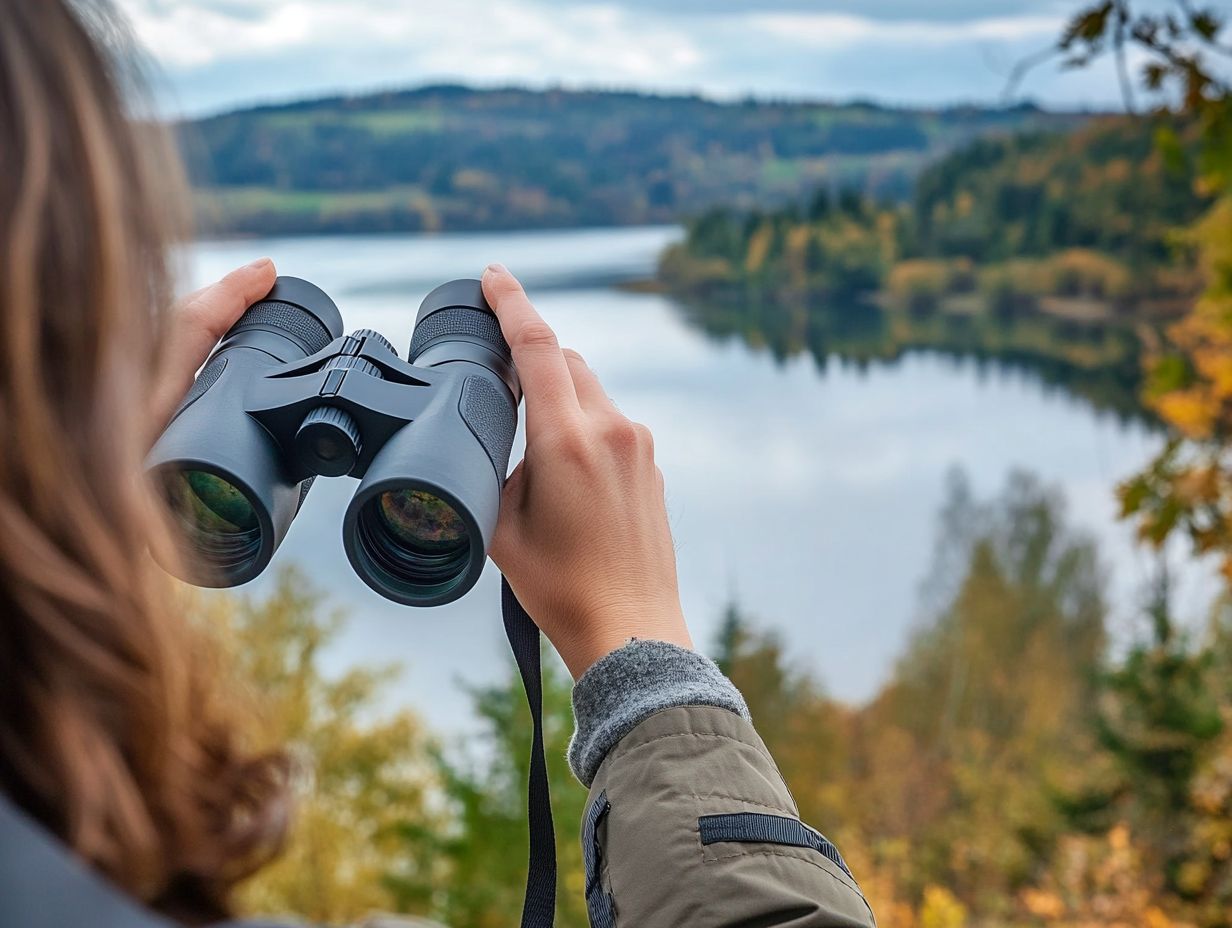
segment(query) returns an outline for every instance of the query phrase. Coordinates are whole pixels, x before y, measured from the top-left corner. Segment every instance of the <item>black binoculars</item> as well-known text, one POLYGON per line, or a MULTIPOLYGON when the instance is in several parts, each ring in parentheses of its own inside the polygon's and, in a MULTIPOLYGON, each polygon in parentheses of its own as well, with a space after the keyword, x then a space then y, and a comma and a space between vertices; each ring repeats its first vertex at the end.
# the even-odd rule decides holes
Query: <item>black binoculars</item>
POLYGON ((147 469, 164 493, 188 544, 183 579, 200 586, 231 587, 252 580, 268 565, 317 476, 353 476, 361 479, 343 519, 344 547, 354 570, 376 592, 401 604, 428 606, 450 602, 471 589, 482 571, 494 528, 516 426, 521 390, 508 346, 476 280, 452 280, 429 293, 419 310, 405 363, 382 334, 366 329, 344 337, 341 313, 324 291, 301 279, 281 276, 267 298, 249 308, 219 343, 147 459, 147 469))

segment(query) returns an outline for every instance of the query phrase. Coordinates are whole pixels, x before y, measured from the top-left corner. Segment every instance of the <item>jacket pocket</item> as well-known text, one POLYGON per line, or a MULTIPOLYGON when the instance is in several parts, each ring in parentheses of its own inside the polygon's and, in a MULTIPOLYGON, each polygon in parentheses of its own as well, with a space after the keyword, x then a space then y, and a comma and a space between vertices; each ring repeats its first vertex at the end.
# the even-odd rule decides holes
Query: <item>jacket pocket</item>
POLYGON ((585 870, 585 895, 589 921, 592 928, 616 928, 614 899, 601 885, 603 858, 598 829, 612 807, 604 791, 591 803, 584 820, 582 840, 585 870))
POLYGON ((697 819, 702 846, 720 843, 760 843, 813 849, 838 866, 854 884, 854 877, 834 844, 817 831, 794 818, 762 813, 743 812, 737 813, 704 815, 697 819))

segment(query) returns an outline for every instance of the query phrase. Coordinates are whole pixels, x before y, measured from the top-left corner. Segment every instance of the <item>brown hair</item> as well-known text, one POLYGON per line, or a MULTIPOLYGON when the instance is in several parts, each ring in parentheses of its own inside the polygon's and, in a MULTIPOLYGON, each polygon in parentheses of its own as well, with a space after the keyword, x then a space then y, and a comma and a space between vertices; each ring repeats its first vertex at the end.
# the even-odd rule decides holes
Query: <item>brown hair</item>
POLYGON ((182 230, 180 172, 161 131, 130 115, 136 78, 121 22, 102 2, 69 4, 68 0, 0 0, 0 707, 0 790, 51 830, 88 862, 138 899, 183 921, 202 923, 226 916, 229 889, 278 850, 286 827, 285 766, 279 757, 245 755, 203 654, 204 639, 177 611, 171 586, 146 553, 151 546, 167 552, 165 518, 139 474, 150 431, 147 407, 169 306, 168 248, 182 230))

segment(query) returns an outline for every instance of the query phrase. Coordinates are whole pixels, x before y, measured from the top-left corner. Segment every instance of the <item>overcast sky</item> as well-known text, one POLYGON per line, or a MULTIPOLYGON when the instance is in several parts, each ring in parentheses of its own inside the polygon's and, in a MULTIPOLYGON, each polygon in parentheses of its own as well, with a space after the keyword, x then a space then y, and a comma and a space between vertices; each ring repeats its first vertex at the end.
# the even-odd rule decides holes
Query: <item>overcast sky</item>
MULTIPOLYGON (((163 71, 162 98, 167 109, 196 114, 257 102, 442 81, 635 88, 662 91, 697 91, 722 98, 747 94, 844 100, 858 98, 908 104, 999 101, 1013 63, 1053 42, 1077 0, 525 0, 118 0, 163 71)), ((1120 105, 1110 69, 1064 73, 1051 66, 1035 72, 1022 91, 1043 103, 1071 107, 1120 105)))

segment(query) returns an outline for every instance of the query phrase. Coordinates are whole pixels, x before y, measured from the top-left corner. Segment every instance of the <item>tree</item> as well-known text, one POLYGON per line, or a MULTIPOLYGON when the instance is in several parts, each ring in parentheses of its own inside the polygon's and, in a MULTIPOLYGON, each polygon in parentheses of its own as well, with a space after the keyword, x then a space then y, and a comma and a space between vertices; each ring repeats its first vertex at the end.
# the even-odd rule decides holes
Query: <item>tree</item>
POLYGON ((1166 570, 1159 573, 1147 608, 1150 634, 1133 644, 1126 656, 1101 674, 1097 718, 1098 751, 1089 756, 1079 789, 1056 796, 1071 825, 1039 887, 1022 894, 1027 910, 1061 924, 1088 924, 1100 917, 1125 923, 1178 924, 1227 928, 1232 922, 1232 651, 1224 604, 1202 639, 1182 630, 1171 613, 1166 570))
POLYGON ((1002 924, 1014 905, 1014 889, 1031 884, 1069 825, 1053 798, 1073 769, 1082 769, 1096 750, 1095 707, 1104 643, 1103 578, 1091 543, 1067 525, 1060 499, 1025 475, 1014 476, 997 500, 977 502, 962 475, 955 475, 939 522, 935 560, 923 601, 924 620, 879 695, 866 707, 846 707, 827 697, 815 675, 789 664, 775 635, 757 630, 739 607, 729 606, 720 629, 716 660, 745 695, 755 722, 798 803, 802 817, 837 842, 885 924, 960 924, 966 915, 1002 924))
MULTIPOLYGON (((433 750, 433 767, 441 786, 445 827, 425 826, 422 819, 409 819, 398 834, 402 850, 411 860, 432 860, 433 867, 391 873, 388 880, 401 909, 413 907, 427 899, 429 912, 444 923, 461 928, 515 928, 519 924, 527 870, 527 781, 532 725, 520 677, 512 666, 504 684, 470 690, 474 708, 485 730, 481 745, 467 755, 433 750)), ((566 751, 573 724, 570 680, 556 659, 546 657, 543 663, 545 745, 555 824, 559 876, 556 924, 564 928, 586 928, 588 923, 584 899, 584 872, 576 828, 582 817, 586 793, 567 768, 566 751)))
POLYGON ((296 804, 289 846, 279 860, 244 886, 241 903, 253 913, 295 914, 316 922, 337 924, 358 919, 373 910, 422 910, 425 900, 392 893, 385 880, 391 868, 404 879, 430 868, 430 862, 408 855, 398 836, 409 822, 423 828, 435 827, 438 820, 427 811, 425 799, 433 778, 426 760, 426 743, 418 720, 407 711, 383 715, 376 711, 381 691, 397 676, 398 668, 353 669, 335 677, 327 676, 319 663, 322 651, 342 627, 343 615, 328 611, 326 596, 296 569, 281 570, 273 590, 263 598, 225 594, 191 594, 194 613, 216 633, 223 666, 251 705, 261 743, 286 747, 296 767, 296 804))
MULTIPOLYGON (((1115 56, 1127 110, 1136 110, 1134 83, 1127 67, 1131 47, 1144 57, 1137 86, 1152 96, 1158 110, 1171 110, 1197 129, 1201 138, 1198 189, 1214 201, 1204 215, 1182 233, 1197 253, 1206 288, 1189 313, 1169 331, 1148 358, 1151 375, 1145 399, 1179 435, 1148 468, 1121 487, 1123 514, 1137 519, 1142 539, 1158 546, 1177 531, 1188 536, 1198 552, 1219 552, 1227 579, 1232 580, 1232 304, 1232 82, 1227 73, 1232 50, 1227 41, 1227 11, 1182 0, 1165 7, 1143 7, 1133 0, 1102 0, 1077 12, 1055 45, 1042 56, 1022 63, 1013 82, 1040 61, 1060 55, 1066 67, 1084 67, 1107 53, 1115 56)), ((1163 127, 1156 136, 1162 158, 1174 158, 1180 147, 1175 131, 1163 127)))
POLYGON ((772 633, 757 630, 751 620, 734 602, 726 608, 720 627, 715 660, 744 696, 758 730, 795 797, 802 819, 824 829, 831 838, 841 843, 851 814, 845 787, 849 770, 849 722, 853 712, 828 698, 818 680, 807 671, 789 666, 780 640, 772 633))

